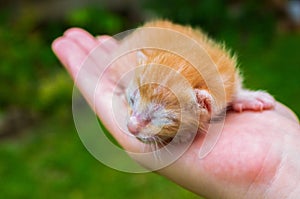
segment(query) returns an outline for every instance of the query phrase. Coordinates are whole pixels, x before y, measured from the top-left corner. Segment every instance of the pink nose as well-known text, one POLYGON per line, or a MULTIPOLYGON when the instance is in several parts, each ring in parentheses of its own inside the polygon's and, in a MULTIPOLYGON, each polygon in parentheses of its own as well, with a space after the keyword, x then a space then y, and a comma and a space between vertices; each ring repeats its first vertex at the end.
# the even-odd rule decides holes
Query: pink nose
POLYGON ((140 132, 142 128, 146 127, 150 122, 152 120, 148 119, 150 120, 145 120, 145 119, 138 116, 131 116, 129 119, 127 126, 129 131, 134 135, 136 135, 140 132))
POLYGON ((138 120, 135 116, 131 116, 129 119, 127 126, 128 130, 134 135, 137 135, 139 133, 141 126, 138 120))

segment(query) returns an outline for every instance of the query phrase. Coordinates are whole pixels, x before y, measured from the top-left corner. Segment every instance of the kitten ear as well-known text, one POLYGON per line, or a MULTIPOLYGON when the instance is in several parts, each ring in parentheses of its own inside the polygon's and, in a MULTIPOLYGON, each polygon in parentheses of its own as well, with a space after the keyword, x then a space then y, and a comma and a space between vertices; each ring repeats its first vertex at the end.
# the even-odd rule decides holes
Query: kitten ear
POLYGON ((212 112, 213 97, 212 96, 207 90, 203 89, 194 89, 194 90, 198 104, 199 107, 201 111, 203 111, 209 114, 213 113, 212 112))
POLYGON ((142 50, 138 50, 137 53, 136 57, 137 56, 138 63, 141 64, 145 64, 146 60, 147 62, 147 57, 143 51, 142 50))

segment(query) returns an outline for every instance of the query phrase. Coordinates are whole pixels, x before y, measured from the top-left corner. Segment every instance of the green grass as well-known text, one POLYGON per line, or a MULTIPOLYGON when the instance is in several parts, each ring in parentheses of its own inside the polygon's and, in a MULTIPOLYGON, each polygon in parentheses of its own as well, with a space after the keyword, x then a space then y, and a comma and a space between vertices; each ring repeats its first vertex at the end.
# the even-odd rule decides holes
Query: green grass
POLYGON ((299 54, 300 34, 286 34, 282 35, 276 35, 269 44, 262 44, 261 42, 257 42, 258 39, 254 38, 246 44, 242 45, 239 44, 233 45, 232 49, 237 52, 241 70, 245 80, 244 82, 246 87, 252 89, 259 89, 266 90, 276 98, 276 100, 282 102, 294 111, 300 117, 300 105, 299 101, 300 93, 300 58, 299 54))
POLYGON ((199 197, 160 176, 153 173, 141 174, 132 174, 120 172, 107 167, 100 163, 89 154, 82 144, 74 128, 72 121, 66 122, 60 122, 55 119, 45 121, 24 134, 16 140, 9 140, 3 141, 0 145, 0 198, 7 198, 11 199, 18 198, 69 198, 76 199, 87 198, 91 199, 96 198, 110 199, 137 198, 141 199, 162 198, 199 198, 199 197))

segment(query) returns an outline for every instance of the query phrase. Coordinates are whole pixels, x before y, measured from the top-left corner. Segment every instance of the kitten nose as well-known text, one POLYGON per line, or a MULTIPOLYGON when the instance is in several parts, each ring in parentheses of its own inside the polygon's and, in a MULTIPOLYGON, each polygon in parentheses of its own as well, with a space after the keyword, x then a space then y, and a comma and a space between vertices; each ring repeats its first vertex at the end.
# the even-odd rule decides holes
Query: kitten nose
POLYGON ((138 119, 134 116, 131 116, 129 119, 127 126, 128 130, 134 135, 137 135, 139 132, 141 127, 139 121, 138 123, 138 119))

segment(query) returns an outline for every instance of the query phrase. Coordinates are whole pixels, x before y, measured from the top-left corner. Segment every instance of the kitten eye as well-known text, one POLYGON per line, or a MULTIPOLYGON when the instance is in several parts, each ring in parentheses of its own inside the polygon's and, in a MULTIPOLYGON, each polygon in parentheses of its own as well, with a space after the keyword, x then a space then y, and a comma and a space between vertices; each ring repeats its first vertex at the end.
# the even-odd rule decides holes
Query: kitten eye
POLYGON ((131 97, 129 99, 130 104, 134 105, 132 104, 134 104, 134 99, 135 98, 131 97))

